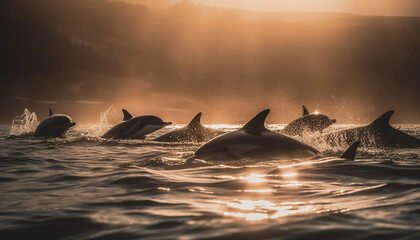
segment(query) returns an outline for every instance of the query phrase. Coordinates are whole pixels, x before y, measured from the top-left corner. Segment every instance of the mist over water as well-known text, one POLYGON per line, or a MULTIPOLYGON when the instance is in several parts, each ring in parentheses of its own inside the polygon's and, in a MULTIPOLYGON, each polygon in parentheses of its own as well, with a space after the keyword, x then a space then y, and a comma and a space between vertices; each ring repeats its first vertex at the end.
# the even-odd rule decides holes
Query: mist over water
MULTIPOLYGON (((301 239, 335 239, 339 238, 366 239, 419 239, 420 184, 419 149, 389 150, 378 150, 360 149, 355 162, 336 158, 345 149, 329 149, 321 144, 313 146, 322 151, 325 157, 309 160, 296 159, 261 161, 249 159, 225 162, 186 161, 200 145, 191 143, 155 143, 148 140, 179 127, 175 125, 154 133, 145 140, 108 140, 99 138, 108 127, 107 119, 112 108, 98 117, 98 125, 78 125, 69 131, 65 137, 52 139, 32 138, 24 130, 21 136, 9 137, 12 125, 0 125, 0 235, 10 239, 25 239, 40 235, 44 239, 172 239, 176 238, 189 239, 260 239, 264 238, 301 239)), ((399 125, 397 127, 415 136, 420 137, 420 125, 399 125)), ((236 125, 218 125, 219 129, 231 131, 240 127, 236 125)), ((25 109, 27 119, 36 119, 36 115, 25 109)), ((268 125, 271 130, 283 129, 284 125, 268 125)), ((349 127, 341 125, 327 131, 349 127)))

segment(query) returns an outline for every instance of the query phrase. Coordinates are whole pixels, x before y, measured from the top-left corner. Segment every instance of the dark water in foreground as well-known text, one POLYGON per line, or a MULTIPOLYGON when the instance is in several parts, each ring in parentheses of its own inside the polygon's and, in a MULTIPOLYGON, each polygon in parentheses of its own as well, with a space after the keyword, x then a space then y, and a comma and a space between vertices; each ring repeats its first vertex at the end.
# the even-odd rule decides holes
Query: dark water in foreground
MULTIPOLYGON (((0 239, 241 239, 420 239, 420 149, 390 150, 360 150, 356 161, 340 160, 333 157, 327 157, 312 161, 295 159, 284 161, 257 162, 250 160, 223 164, 217 163, 197 163, 186 166, 185 161, 200 146, 196 144, 161 144, 142 141, 108 141, 97 138, 102 132, 94 127, 77 127, 62 139, 36 139, 28 137, 7 138, 11 126, 1 126, 0 134, 0 239)), ((420 125, 399 127, 415 136, 420 137, 420 125)), ((342 149, 332 149, 328 155, 337 157, 342 149)), ((325 150, 329 148, 321 144, 314 144, 315 149, 325 150)), ((160 134, 172 128, 154 134, 160 134)), ((220 126, 232 128, 236 126, 220 126)))

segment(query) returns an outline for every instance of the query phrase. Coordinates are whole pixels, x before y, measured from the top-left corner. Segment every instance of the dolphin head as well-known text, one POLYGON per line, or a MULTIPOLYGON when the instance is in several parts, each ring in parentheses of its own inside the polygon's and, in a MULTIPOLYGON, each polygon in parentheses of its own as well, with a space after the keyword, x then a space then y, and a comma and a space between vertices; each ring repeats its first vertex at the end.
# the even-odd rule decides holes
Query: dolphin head
POLYGON ((40 123, 36 130, 34 134, 34 136, 41 137, 39 136, 46 137, 58 137, 62 135, 72 127, 76 125, 76 123, 72 121, 71 117, 67 115, 61 114, 54 114, 56 115, 52 115, 40 123))
POLYGON ((164 121, 160 118, 156 116, 144 116, 143 121, 144 124, 149 125, 156 126, 162 128, 166 126, 168 126, 172 124, 172 122, 166 122, 164 121))
POLYGON ((139 116, 131 118, 131 119, 127 121, 129 122, 131 126, 129 130, 126 132, 127 138, 141 138, 148 134, 156 131, 164 127, 168 126, 172 124, 172 122, 165 122, 160 118, 156 116, 150 115, 142 115, 144 116, 139 116))
POLYGON ((55 128, 64 130, 63 133, 72 127, 76 125, 76 123, 72 121, 71 117, 67 116, 69 115, 59 114, 55 114, 57 115, 51 115, 53 116, 49 117, 49 122, 50 120, 51 124, 55 126, 55 128))
POLYGON ((335 123, 336 123, 336 119, 332 119, 330 118, 326 115, 321 113, 316 113, 318 114, 312 114, 309 116, 313 117, 313 121, 314 120, 312 124, 313 124, 312 129, 317 131, 321 131, 326 128, 335 123))
POLYGON ((327 122, 328 126, 329 126, 336 123, 338 121, 335 119, 331 119, 329 117, 327 122))

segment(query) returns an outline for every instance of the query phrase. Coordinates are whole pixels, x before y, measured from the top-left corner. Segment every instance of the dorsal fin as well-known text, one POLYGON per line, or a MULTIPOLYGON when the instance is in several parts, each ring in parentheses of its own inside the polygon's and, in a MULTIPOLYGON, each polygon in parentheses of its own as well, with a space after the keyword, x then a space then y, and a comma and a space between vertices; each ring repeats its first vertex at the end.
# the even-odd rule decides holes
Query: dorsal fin
POLYGON ((354 160, 355 158, 356 153, 357 149, 359 146, 361 142, 359 141, 354 142, 345 152, 344 152, 340 158, 348 159, 350 160, 354 160))
POLYGON ((196 127, 201 125, 201 120, 202 112, 199 112, 191 121, 188 125, 188 127, 196 127))
POLYGON ((394 113, 394 111, 392 110, 385 113, 379 117, 369 125, 372 126, 379 126, 384 127, 389 126, 389 122, 391 117, 394 113))
POLYGON ((307 109, 304 105, 302 105, 303 111, 303 116, 308 115, 309 115, 309 111, 307 109))
POLYGON ((264 110, 258 114, 247 123, 242 129, 243 130, 244 130, 251 134, 255 134, 257 135, 261 133, 262 131, 266 131, 267 130, 265 127, 265 122, 266 118, 270 111, 270 109, 265 109, 267 110, 264 110))
POLYGON ((126 109, 122 109, 122 111, 124 115, 123 121, 131 119, 133 117, 126 109))
POLYGON ((52 110, 53 109, 49 108, 49 116, 52 116, 53 114, 52 110))

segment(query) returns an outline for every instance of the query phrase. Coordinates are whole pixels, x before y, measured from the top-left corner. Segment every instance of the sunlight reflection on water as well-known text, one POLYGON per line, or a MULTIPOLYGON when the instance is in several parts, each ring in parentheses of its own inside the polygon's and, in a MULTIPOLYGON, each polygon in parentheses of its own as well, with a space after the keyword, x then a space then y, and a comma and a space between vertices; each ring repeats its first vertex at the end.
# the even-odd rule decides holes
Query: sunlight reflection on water
POLYGON ((250 183, 258 183, 267 182, 267 179, 264 179, 265 175, 261 174, 259 174, 253 173, 246 177, 241 177, 241 179, 244 179, 250 183))
MULTIPOLYGON (((267 175, 259 173, 252 173, 247 176, 233 177, 235 176, 223 176, 223 178, 240 180, 244 180, 253 187, 250 189, 239 190, 237 191, 250 194, 254 198, 258 198, 253 200, 247 199, 235 199, 231 201, 219 201, 219 204, 224 204, 227 208, 223 213, 224 216, 234 217, 243 219, 246 221, 258 221, 283 217, 293 215, 312 213, 319 211, 313 204, 312 202, 307 203, 305 202, 290 202, 290 201, 275 203, 271 197, 265 199, 264 194, 272 194, 276 192, 275 189, 263 187, 261 188, 255 188, 257 185, 268 182, 267 175)), ((270 179, 275 178, 281 181, 279 185, 272 185, 272 187, 280 187, 284 188, 300 186, 305 184, 298 180, 297 181, 298 173, 294 171, 289 171, 277 176, 275 175, 270 175, 270 179), (282 177, 289 180, 282 180, 277 178, 282 177)), ((286 167, 289 168, 293 166, 289 165, 286 167)))
POLYGON ((267 219, 274 219, 291 215, 305 214, 310 213, 315 213, 318 209, 313 205, 309 203, 299 202, 285 202, 277 204, 271 201, 263 200, 240 200, 236 199, 232 201, 225 203, 228 208, 240 210, 242 212, 227 211, 223 214, 226 216, 232 216, 236 217, 243 218, 247 221, 257 221, 267 219))

